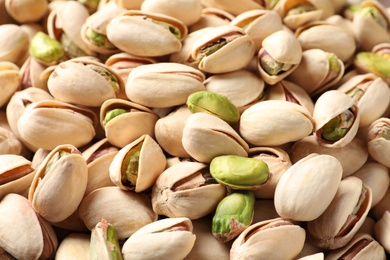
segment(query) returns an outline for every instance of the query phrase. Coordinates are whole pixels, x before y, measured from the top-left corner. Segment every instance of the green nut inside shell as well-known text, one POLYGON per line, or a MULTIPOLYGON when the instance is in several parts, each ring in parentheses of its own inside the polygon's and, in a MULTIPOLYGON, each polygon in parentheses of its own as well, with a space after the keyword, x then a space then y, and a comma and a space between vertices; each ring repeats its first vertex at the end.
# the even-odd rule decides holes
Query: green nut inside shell
POLYGON ((207 91, 201 91, 191 94, 187 99, 187 105, 189 109, 192 113, 203 112, 216 116, 220 118, 229 124, 233 124, 237 123, 240 117, 240 114, 236 106, 226 97, 222 95, 213 92, 207 91))
POLYGON ((238 191, 240 192, 235 192, 225 197, 218 205, 216 211, 212 220, 212 233, 216 239, 222 242, 226 242, 231 240, 235 238, 251 224, 253 217, 254 211, 255 197, 253 191, 238 191))
POLYGON ((72 59, 73 58, 85 56, 88 56, 86 52, 80 48, 64 33, 62 33, 60 39, 61 44, 63 47, 68 57, 72 59))
POLYGON ((123 259, 122 256, 118 240, 117 229, 103 218, 91 231, 90 247, 89 254, 91 259, 112 259, 119 260, 123 259))
POLYGON ((350 110, 348 109, 332 119, 328 122, 322 127, 322 138, 326 140, 331 142, 335 142, 339 140, 345 136, 354 123, 355 117, 354 113, 350 110))
POLYGON ((270 172, 267 164, 263 161, 258 159, 239 156, 233 155, 221 155, 223 156, 218 156, 213 159, 210 164, 210 172, 213 178, 218 182, 232 189, 251 190, 256 190, 270 178, 270 172))
POLYGON ((222 37, 215 41, 209 43, 200 49, 198 53, 197 60, 197 61, 201 61, 204 57, 208 56, 214 53, 220 49, 228 43, 226 39, 222 37))
POLYGON ((389 77, 390 77, 390 60, 383 56, 382 55, 370 52, 360 52, 355 56, 355 60, 354 62, 358 67, 367 72, 371 72, 385 80, 389 77))
POLYGON ((275 76, 280 74, 290 69, 293 65, 291 64, 287 64, 280 62, 276 61, 270 54, 265 51, 264 51, 260 57, 260 59, 259 61, 261 66, 265 72, 271 76, 275 76))
POLYGON ((144 142, 141 142, 137 144, 137 145, 130 149, 130 150, 126 155, 121 166, 121 180, 123 185, 128 187, 133 189, 136 185, 138 177, 139 169, 139 159, 141 150, 143 143, 144 142))
POLYGON ((368 6, 360 9, 358 12, 361 14, 372 17, 372 19, 376 21, 380 26, 386 30, 387 30, 388 26, 387 20, 386 19, 382 13, 379 10, 372 6, 368 6))
POLYGON ((129 112, 125 109, 119 108, 115 109, 113 109, 106 112, 105 119, 104 117, 103 124, 105 125, 114 118, 120 115, 129 112))
POLYGON ((92 64, 85 65, 93 70, 103 77, 109 82, 111 86, 117 94, 120 90, 120 86, 117 77, 112 73, 103 67, 92 64))
POLYGON ((91 43, 99 47, 104 47, 108 49, 112 49, 116 47, 108 40, 108 39, 106 35, 99 33, 90 28, 88 28, 85 33, 86 33, 86 36, 91 43))
POLYGON ((65 53, 61 43, 42 32, 37 32, 30 42, 29 49, 30 55, 36 59, 45 63, 49 64, 53 63, 54 64, 60 62, 64 57, 65 53))
POLYGON ((153 19, 148 17, 144 17, 144 19, 152 22, 170 31, 176 38, 180 40, 181 38, 181 33, 179 29, 171 24, 168 23, 163 21, 153 19))
POLYGON ((60 150, 52 156, 52 157, 47 164, 45 168, 44 175, 48 174, 51 170, 56 162, 58 162, 60 158, 61 158, 70 154, 72 154, 69 152, 64 150, 60 150))
POLYGON ((288 11, 286 16, 292 15, 296 15, 309 12, 311 11, 315 11, 316 10, 314 6, 308 3, 301 3, 303 4, 299 4, 293 7, 288 11))

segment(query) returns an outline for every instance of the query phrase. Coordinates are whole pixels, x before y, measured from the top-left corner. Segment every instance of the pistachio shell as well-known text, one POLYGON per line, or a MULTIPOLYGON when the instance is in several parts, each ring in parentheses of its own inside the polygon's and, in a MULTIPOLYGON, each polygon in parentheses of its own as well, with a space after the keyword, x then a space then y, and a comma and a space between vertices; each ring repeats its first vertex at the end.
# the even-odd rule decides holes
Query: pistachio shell
POLYGON ((387 253, 390 253, 390 240, 388 236, 390 228, 390 211, 386 211, 383 215, 381 219, 379 219, 374 228, 375 234, 375 236, 378 241, 385 249, 387 253))
POLYGON ((48 1, 44 0, 35 1, 15 0, 5 0, 5 6, 8 13, 14 19, 20 23, 27 23, 36 22, 40 20, 44 16, 47 11, 48 7, 48 1))
POLYGON ((24 148, 23 144, 19 141, 14 133, 10 130, 6 128, 2 127, 0 127, 0 155, 5 154, 13 154, 18 155, 22 154, 22 149, 24 149, 24 148))
POLYGON ((368 129, 367 139, 368 143, 367 142, 368 151, 370 155, 373 159, 387 167, 390 167, 390 161, 386 155, 390 147, 390 143, 387 137, 387 133, 390 122, 389 118, 379 118, 372 123, 368 129))
POLYGON ((0 90, 2 94, 0 98, 0 107, 4 106, 9 100, 14 93, 16 92, 20 85, 21 81, 21 77, 19 73, 19 67, 14 64, 14 63, 6 61, 0 61, 0 80, 2 83, 0 86, 0 90))
POLYGON ((89 256, 90 239, 90 235, 89 234, 77 233, 71 233, 65 237, 60 243, 56 252, 55 259, 61 260, 82 258, 83 259, 87 259, 89 256))
POLYGON ((239 2, 234 1, 214 0, 201 0, 202 4, 207 7, 212 7, 221 9, 226 11, 236 16, 246 11, 248 11, 254 9, 264 9, 265 7, 260 3, 256 1, 247 0, 243 0, 239 2))
POLYGON ((210 7, 204 7, 202 10, 201 18, 194 24, 190 26, 188 31, 192 33, 202 29, 216 27, 224 25, 228 25, 230 21, 234 20, 234 16, 230 13, 218 8, 210 7))
POLYGON ((27 89, 32 87, 41 89, 47 92, 48 93, 49 92, 47 86, 47 81, 41 79, 41 75, 44 70, 46 67, 38 62, 38 61, 30 56, 23 64, 20 71, 21 77, 21 89, 27 89))
POLYGON ((14 63, 20 67, 27 58, 28 54, 28 49, 29 39, 27 34, 20 26, 13 24, 2 24, 0 27, 0 35, 12 35, 12 37, 2 37, 0 41, 0 61, 6 61, 14 63))

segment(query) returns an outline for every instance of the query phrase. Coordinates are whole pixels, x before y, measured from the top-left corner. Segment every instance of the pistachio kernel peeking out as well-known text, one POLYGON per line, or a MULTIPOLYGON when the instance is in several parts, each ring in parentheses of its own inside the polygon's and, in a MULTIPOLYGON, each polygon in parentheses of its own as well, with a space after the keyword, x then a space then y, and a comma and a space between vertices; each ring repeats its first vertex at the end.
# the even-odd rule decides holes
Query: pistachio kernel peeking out
POLYGON ((267 73, 272 76, 275 76, 284 72, 290 69, 293 65, 291 64, 287 64, 280 62, 277 61, 272 58, 270 54, 265 51, 264 52, 260 58, 260 64, 261 66, 266 72, 267 73))
POLYGON ((331 142, 335 142, 339 140, 344 137, 349 130, 353 124, 355 117, 353 113, 350 109, 348 109, 332 119, 323 126, 322 131, 322 138, 326 140, 331 142))

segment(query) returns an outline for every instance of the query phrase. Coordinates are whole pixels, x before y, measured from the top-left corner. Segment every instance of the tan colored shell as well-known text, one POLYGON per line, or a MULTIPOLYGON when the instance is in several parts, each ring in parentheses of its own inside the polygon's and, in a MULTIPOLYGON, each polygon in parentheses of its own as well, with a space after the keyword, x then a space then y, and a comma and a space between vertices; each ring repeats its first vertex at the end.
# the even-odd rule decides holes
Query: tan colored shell
POLYGON ((221 9, 230 13, 236 16, 246 11, 252 10, 255 9, 262 9, 266 8, 257 1, 247 0, 242 0, 238 2, 236 1, 213 0, 201 0, 202 4, 206 7, 212 7, 221 9))
POLYGON ((152 190, 152 203, 154 212, 160 215, 164 215, 170 217, 186 217, 192 220, 203 217, 215 210, 219 202, 226 194, 226 187, 218 183, 199 186, 196 186, 197 179, 201 177, 197 175, 207 170, 207 165, 202 163, 194 162, 181 162, 166 169, 158 178, 152 190), (191 178, 195 184, 190 183, 191 178))
POLYGON ((38 22, 46 13, 48 9, 48 0, 37 0, 33 1, 19 0, 5 0, 5 6, 8 13, 14 19, 20 23, 27 23, 38 22))
POLYGON ((209 30, 194 42, 192 49, 192 58, 197 61, 198 54, 201 48, 221 38, 234 35, 238 37, 229 42, 221 48, 213 53, 203 58, 200 62, 198 66, 199 69, 210 73, 226 73, 244 68, 252 59, 255 52, 255 46, 253 41, 250 36, 246 35, 242 29, 231 25, 226 25, 213 28, 209 30))
POLYGON ((16 92, 20 85, 21 81, 21 77, 19 71, 19 67, 14 64, 15 63, 4 61, 0 61, 0 79, 1 83, 0 88, 0 92, 2 93, 0 97, 0 107, 4 106, 9 100, 14 93, 16 92))
POLYGON ((58 245, 57 237, 51 225, 34 211, 27 199, 21 195, 10 193, 1 200, 0 207, 0 247, 17 259, 48 259, 53 258, 58 245))
POLYGON ((179 51, 182 46, 181 42, 186 36, 188 32, 187 28, 180 20, 166 15, 155 13, 144 12, 137 10, 129 10, 114 18, 107 26, 107 38, 119 49, 134 55, 151 57, 156 56, 160 56, 170 54, 179 51), (170 31, 155 23, 144 19, 145 17, 171 24, 181 31, 180 39, 176 38, 170 31), (158 38, 158 41, 154 40, 158 38))
POLYGON ((29 54, 28 52, 29 40, 27 33, 19 26, 14 24, 2 24, 0 27, 0 35, 7 35, 10 37, 1 37, 0 42, 0 61, 6 61, 14 63, 20 67, 27 58, 29 54))
POLYGON ((87 259, 89 256, 90 240, 90 236, 89 234, 77 233, 71 233, 65 237, 60 243, 56 252, 55 259, 61 260, 74 259, 87 259))
POLYGON ((287 170, 281 177, 276 187, 274 199, 275 208, 279 215, 283 218, 299 221, 310 221, 316 219, 324 212, 331 202, 335 195, 342 177, 342 167, 340 163, 335 157, 328 155, 310 154, 297 162, 287 170))
POLYGON ((230 255, 230 260, 247 259, 254 259, 260 255, 265 256, 271 259, 294 259, 302 249, 305 241, 305 230, 298 225, 293 224, 291 221, 279 218, 275 218, 255 223, 250 226, 235 239, 231 248, 230 255), (278 223, 283 223, 285 224, 278 225, 278 223), (265 226, 270 225, 269 228, 265 226), (279 250, 275 250, 276 247, 279 250))
POLYGON ((44 70, 47 67, 41 64, 35 59, 30 56, 23 64, 20 70, 21 80, 21 89, 26 89, 32 87, 39 88, 47 92, 49 92, 47 86, 47 81, 41 79, 41 75, 44 70))
POLYGON ((166 159, 162 149, 156 141, 148 135, 144 135, 122 148, 115 156, 110 166, 109 171, 111 181, 123 190, 133 190, 138 193, 144 191, 152 186, 160 174, 164 171, 166 164, 166 159), (138 159, 137 179, 135 184, 130 184, 122 182, 123 169, 125 169, 124 161, 127 154, 136 146, 140 144, 142 142, 138 159), (150 160, 154 160, 152 164, 150 160))
POLYGON ((26 108, 17 123, 18 131, 22 139, 33 146, 50 150, 61 144, 65 144, 67 143, 79 147, 88 143, 95 135, 94 125, 97 123, 97 119, 94 113, 90 110, 74 106, 63 102, 51 100, 45 100, 32 103, 26 108))
POLYGON ((314 220, 307 222, 307 228, 312 244, 320 248, 335 249, 345 246, 353 237, 363 223, 371 207, 372 196, 371 195, 371 190, 368 186, 362 203, 357 212, 353 212, 361 196, 363 186, 362 182, 358 177, 348 176, 341 181, 335 196, 330 204, 321 216, 314 220), (340 233, 345 223, 350 223, 349 228, 342 233, 340 233))
POLYGON ((253 105, 242 113, 239 126, 239 131, 242 137, 248 142, 254 145, 263 146, 274 146, 296 141, 310 134, 313 130, 314 126, 314 122, 309 112, 302 106, 290 102, 278 100, 266 100, 253 105))
POLYGON ((150 201, 146 196, 130 191, 125 191, 119 188, 120 187, 105 187, 97 189, 88 194, 82 201, 79 207, 79 216, 91 231, 99 221, 104 218, 116 228, 118 235, 118 239, 122 240, 131 236, 135 231, 148 224, 157 220, 158 216, 152 209, 150 201))
POLYGON ((338 74, 331 78, 329 78, 330 74, 330 68, 328 56, 330 54, 320 49, 310 49, 303 52, 302 59, 298 67, 289 75, 288 75, 287 79, 297 84, 303 88, 310 96, 314 96, 319 94, 323 92, 340 81, 340 80, 344 74, 344 64, 338 57, 337 60, 340 68, 338 74))
POLYGON ((341 92, 336 90, 331 90, 322 94, 316 101, 313 114, 313 118, 315 122, 315 128, 313 132, 316 136, 319 144, 328 147, 342 147, 350 143, 355 136, 358 130, 360 117, 360 113, 359 109, 352 98, 341 92), (355 117, 354 121, 352 125, 344 137, 335 142, 327 141, 321 137, 322 130, 321 130, 324 125, 332 119, 348 109, 350 109, 353 113, 355 117))
POLYGON ((390 251, 390 240, 388 235, 390 231, 390 211, 386 211, 383 215, 374 226, 375 236, 378 241, 385 249, 388 254, 390 251))
POLYGON ((209 7, 205 7, 202 9, 202 13, 200 19, 194 24, 188 27, 190 33, 206 28, 219 27, 217 26, 228 25, 234 18, 234 16, 230 13, 218 8, 209 7))
POLYGON ((247 152, 249 148, 248 144, 240 136, 230 125, 218 117, 204 113, 197 113, 190 115, 185 124, 183 131, 182 143, 185 150, 191 157, 200 162, 209 163, 215 157, 221 155, 232 155, 247 156, 247 152))
POLYGON ((5 154, 10 154, 21 155, 24 151, 26 149, 19 139, 16 136, 10 129, 4 127, 0 127, 0 155, 5 154))
POLYGON ((385 138, 380 136, 381 132, 381 129, 383 126, 388 127, 390 126, 390 119, 382 117, 374 121, 369 127, 367 137, 367 143, 368 151, 371 157, 376 161, 382 164, 387 167, 390 167, 390 159, 387 155, 390 150, 390 141, 385 138))
POLYGON ((102 104, 100 112, 100 122, 105 131, 106 137, 110 143, 120 148, 121 148, 135 140, 144 134, 147 134, 154 137, 154 127, 159 117, 151 110, 141 105, 126 100, 118 99, 109 99, 102 104), (128 110, 130 112, 117 116, 105 124, 104 122, 104 118, 107 112, 113 109, 116 109, 121 108, 128 110))
POLYGON ((205 76, 202 72, 189 66, 177 63, 173 63, 161 62, 162 63, 151 64, 139 66, 130 72, 126 85, 126 94, 129 99, 130 100, 144 106, 158 108, 175 106, 185 104, 189 95, 195 92, 205 90, 203 83, 205 76))
POLYGON ((122 248, 122 252, 124 259, 157 259, 184 259, 191 250, 197 237, 192 233, 193 227, 190 219, 186 218, 165 218, 151 223, 137 230, 130 238, 125 241, 122 248), (169 229, 173 229, 177 227, 182 228, 171 233, 169 229))

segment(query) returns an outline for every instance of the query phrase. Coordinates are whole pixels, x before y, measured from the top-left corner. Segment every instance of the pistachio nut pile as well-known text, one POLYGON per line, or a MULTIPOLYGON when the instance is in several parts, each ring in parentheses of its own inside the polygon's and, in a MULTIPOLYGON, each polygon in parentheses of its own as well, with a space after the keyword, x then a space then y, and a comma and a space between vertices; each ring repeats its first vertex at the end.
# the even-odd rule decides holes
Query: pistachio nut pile
POLYGON ((194 259, 257 259, 390 259, 390 1, 359 0, 73 0, 0 0, 0 259, 194 259))

